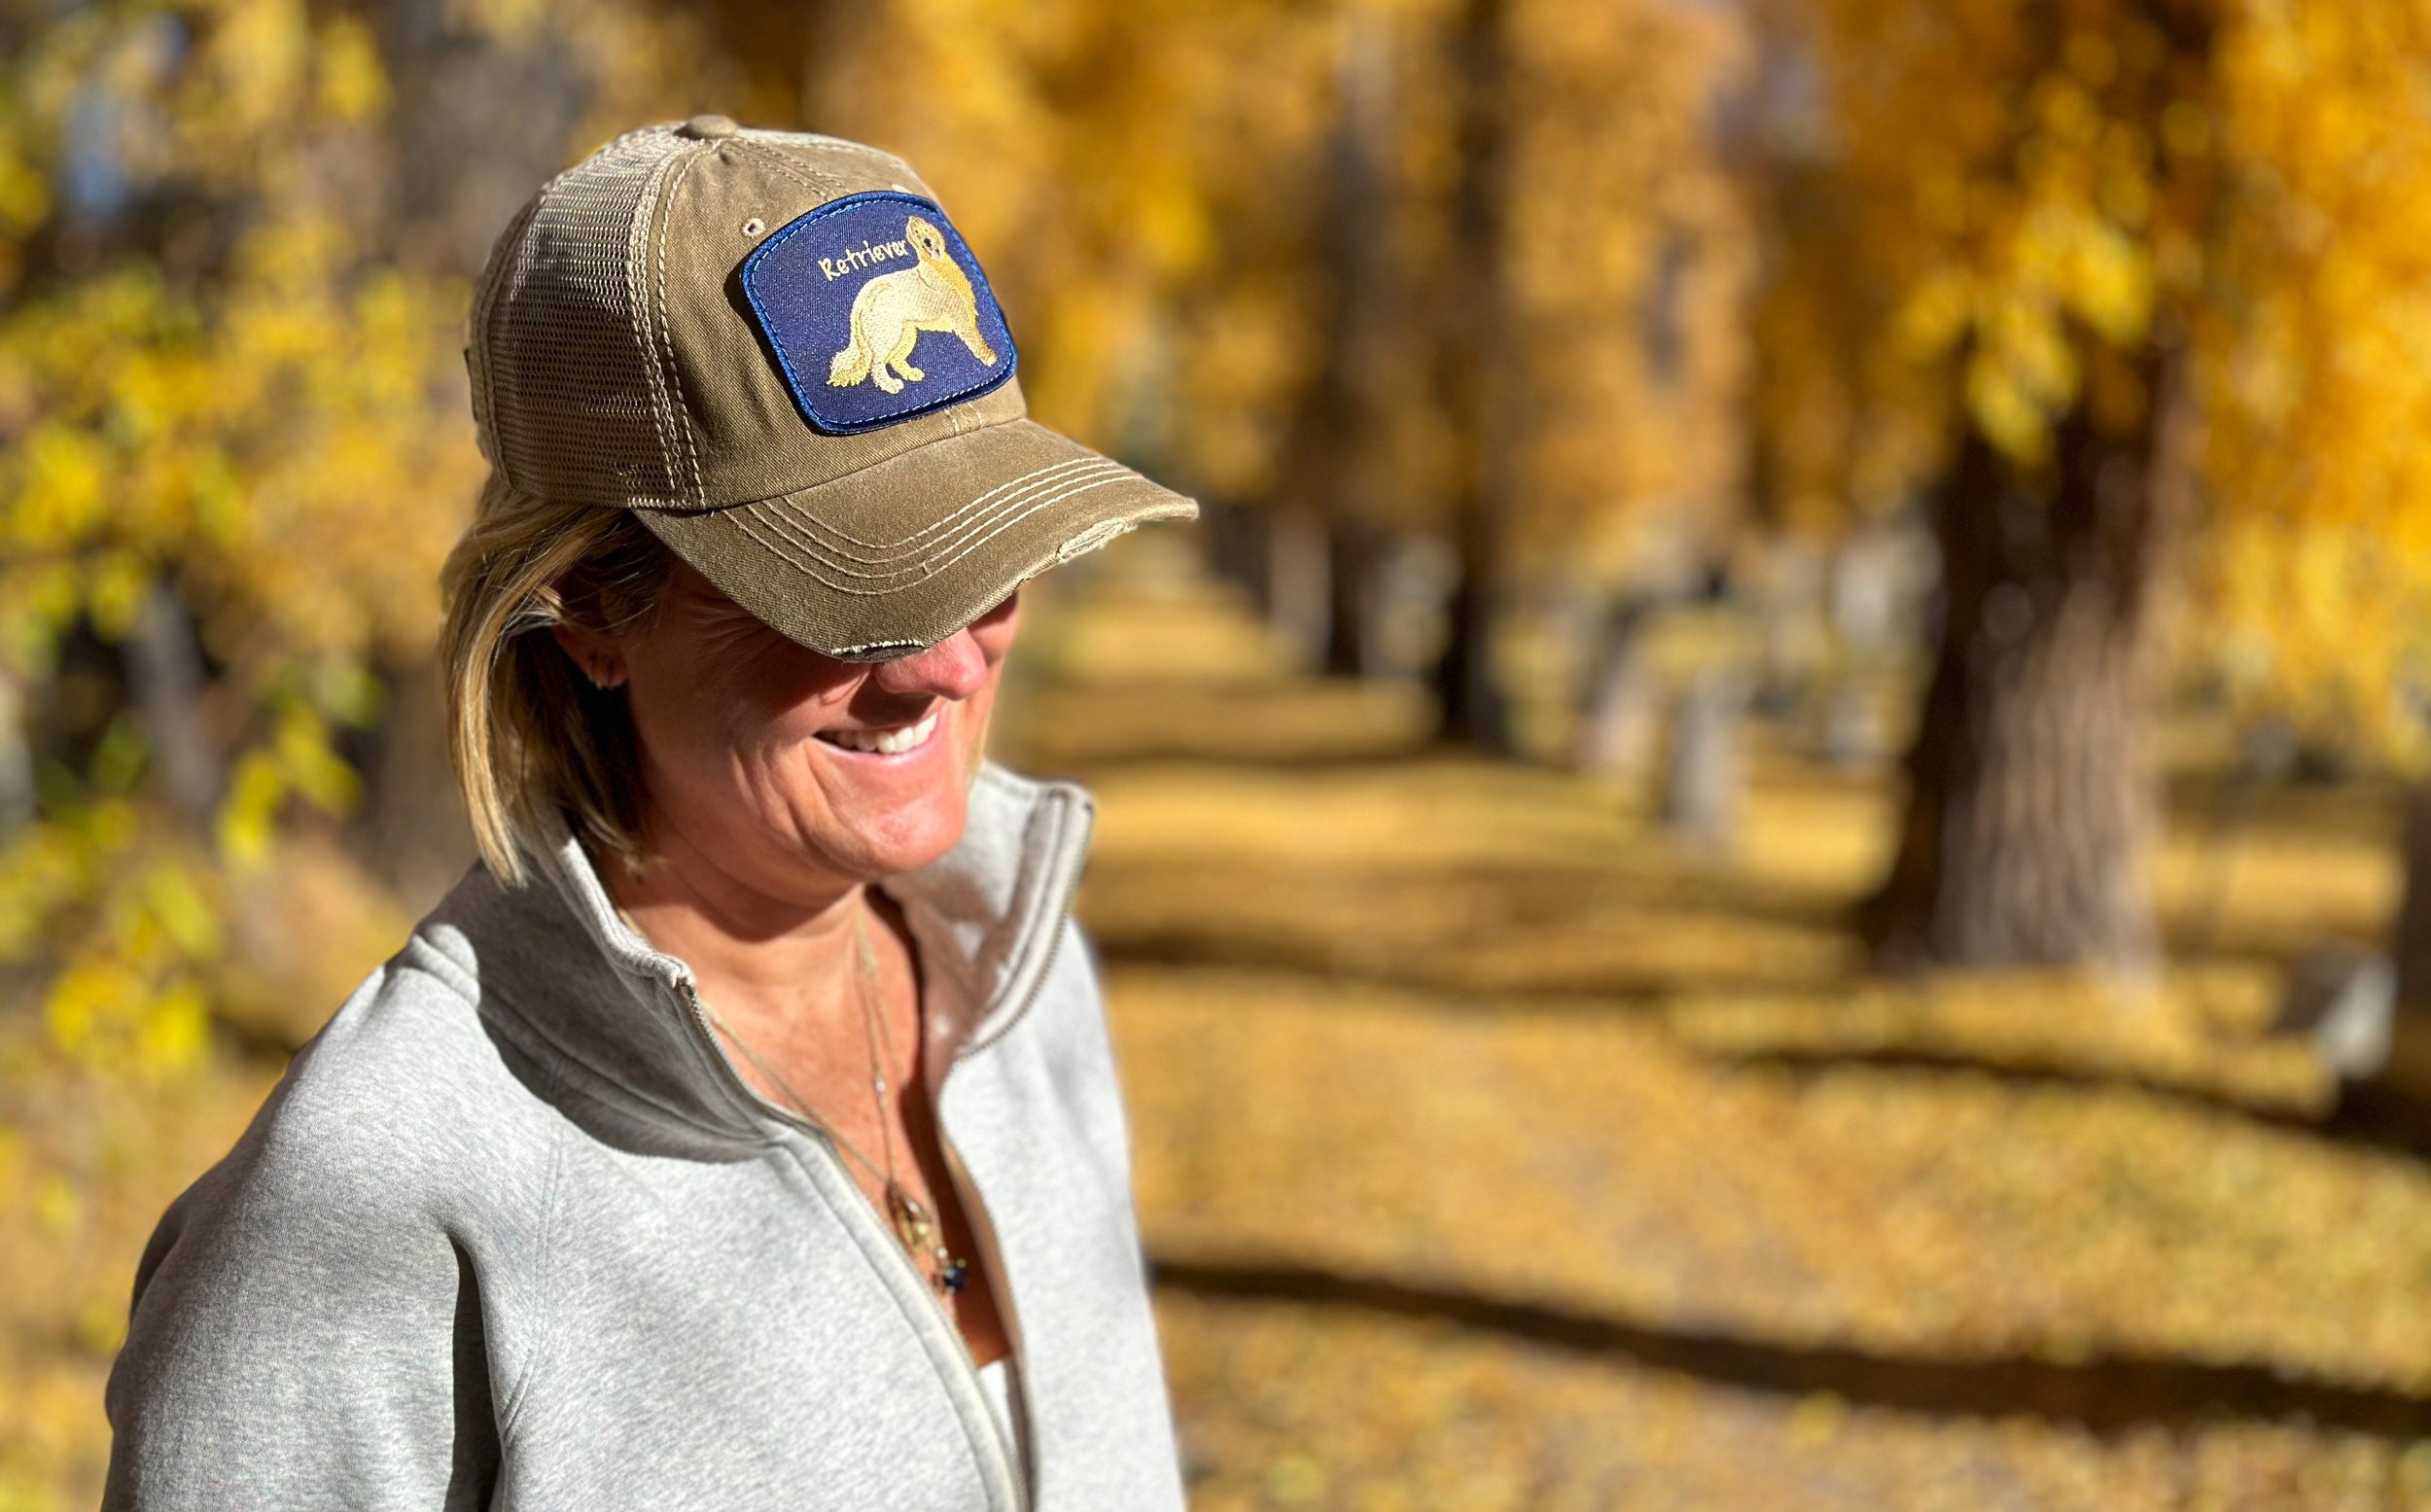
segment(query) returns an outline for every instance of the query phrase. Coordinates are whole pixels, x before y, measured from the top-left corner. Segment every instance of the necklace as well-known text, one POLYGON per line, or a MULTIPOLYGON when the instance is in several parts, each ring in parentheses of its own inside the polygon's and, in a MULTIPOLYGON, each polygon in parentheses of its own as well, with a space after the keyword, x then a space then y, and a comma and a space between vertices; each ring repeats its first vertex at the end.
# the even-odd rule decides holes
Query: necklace
POLYGON ((969 1279, 968 1260, 952 1255, 939 1238, 931 1210, 902 1185, 896 1174, 890 1121, 886 1109, 884 1066, 893 1061, 893 1051, 874 1000, 881 994, 876 955, 865 929, 866 905, 853 916, 861 1000, 871 1056, 870 1082, 886 1159, 882 1170, 829 1123, 820 1117, 785 1077, 745 1039, 701 1002, 701 1010, 712 1026, 737 1047, 815 1129, 882 1181, 888 1215, 898 1237, 934 1289, 946 1295, 960 1291, 969 1279), (923 1262, 934 1258, 934 1270, 923 1262))

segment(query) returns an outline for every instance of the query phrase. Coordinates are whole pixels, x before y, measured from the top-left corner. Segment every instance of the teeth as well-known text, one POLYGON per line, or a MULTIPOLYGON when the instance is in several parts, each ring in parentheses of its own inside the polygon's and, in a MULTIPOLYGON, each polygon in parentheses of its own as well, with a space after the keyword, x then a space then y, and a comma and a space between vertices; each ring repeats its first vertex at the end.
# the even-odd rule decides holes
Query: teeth
POLYGON ((848 749, 868 753, 895 754, 916 748, 926 741, 934 728, 938 715, 934 712, 916 723, 889 730, 842 730, 824 732, 825 737, 848 749))

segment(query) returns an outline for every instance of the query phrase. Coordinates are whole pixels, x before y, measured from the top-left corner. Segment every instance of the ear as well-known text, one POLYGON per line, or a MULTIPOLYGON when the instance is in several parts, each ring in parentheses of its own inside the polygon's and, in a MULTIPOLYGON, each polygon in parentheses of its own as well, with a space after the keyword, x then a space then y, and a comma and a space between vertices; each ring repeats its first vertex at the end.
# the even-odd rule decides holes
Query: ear
POLYGON ((621 652, 611 643, 584 630, 560 622, 550 626, 552 637, 576 666, 595 686, 603 689, 620 686, 626 679, 627 671, 621 652))

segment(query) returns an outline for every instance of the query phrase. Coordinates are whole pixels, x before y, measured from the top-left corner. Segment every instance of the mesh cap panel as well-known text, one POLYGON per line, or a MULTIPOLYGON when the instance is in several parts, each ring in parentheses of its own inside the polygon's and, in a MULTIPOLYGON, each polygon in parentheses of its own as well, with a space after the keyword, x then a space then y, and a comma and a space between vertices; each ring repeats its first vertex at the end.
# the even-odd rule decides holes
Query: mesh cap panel
POLYGON ((683 159, 687 141, 655 126, 619 137, 577 168, 550 181, 524 224, 501 243, 476 297, 472 361, 475 397, 483 409, 496 461, 515 488, 541 496, 606 505, 688 502, 691 497, 677 470, 685 450, 656 348, 662 333, 648 301, 647 246, 655 203, 670 167, 683 159))

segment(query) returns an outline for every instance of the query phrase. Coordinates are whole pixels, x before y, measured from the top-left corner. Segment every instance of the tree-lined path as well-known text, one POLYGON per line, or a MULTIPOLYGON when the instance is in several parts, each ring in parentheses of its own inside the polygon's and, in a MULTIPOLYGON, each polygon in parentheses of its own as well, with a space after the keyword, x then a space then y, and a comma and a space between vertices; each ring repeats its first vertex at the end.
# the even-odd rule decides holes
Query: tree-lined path
POLYGON ((2244 956, 2191 956, 2141 1012, 2058 977, 1983 975, 1908 988, 1862 977, 1847 915, 1886 860, 1889 777, 1828 774, 1757 738, 1740 846, 1718 861, 1674 855, 1635 794, 1420 747, 1427 721, 1392 689, 1296 676, 1226 590, 1196 576, 1178 539, 1150 535, 1110 554, 1039 617, 1036 687, 1002 754, 1083 775, 1102 806, 1081 909, 1105 960, 1165 1341, 1201 1507, 2367 1507, 2431 1505, 2431 1166, 2326 1120, 2329 1080, 2306 1050, 2264 1037, 2272 954, 2327 928, 2369 932, 2395 886, 2375 791, 2272 794, 2228 854, 2182 821, 2165 845, 2161 913, 2185 936, 2217 905, 2244 956))

